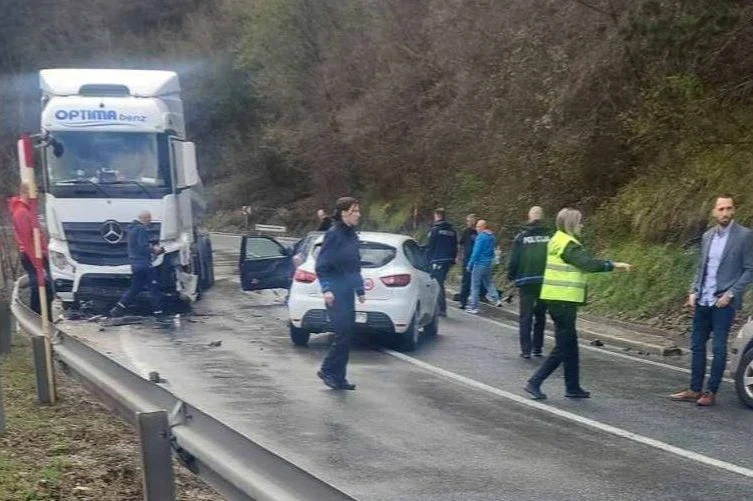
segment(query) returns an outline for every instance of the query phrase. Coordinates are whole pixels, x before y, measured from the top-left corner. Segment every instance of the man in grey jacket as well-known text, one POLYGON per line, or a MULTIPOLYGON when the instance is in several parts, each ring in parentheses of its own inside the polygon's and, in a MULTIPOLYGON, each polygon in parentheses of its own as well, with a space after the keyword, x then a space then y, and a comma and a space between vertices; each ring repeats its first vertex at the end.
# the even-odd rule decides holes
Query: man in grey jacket
POLYGON ((733 199, 728 196, 719 196, 712 212, 718 224, 703 235, 701 252, 688 302, 694 314, 691 344, 692 359, 690 389, 671 395, 671 399, 677 401, 694 401, 701 406, 713 406, 726 365, 728 335, 735 318, 735 314, 741 307, 743 294, 753 279, 753 232, 733 221, 735 209, 733 199), (713 358, 706 391, 702 393, 703 384, 706 370, 706 344, 713 331, 713 358))

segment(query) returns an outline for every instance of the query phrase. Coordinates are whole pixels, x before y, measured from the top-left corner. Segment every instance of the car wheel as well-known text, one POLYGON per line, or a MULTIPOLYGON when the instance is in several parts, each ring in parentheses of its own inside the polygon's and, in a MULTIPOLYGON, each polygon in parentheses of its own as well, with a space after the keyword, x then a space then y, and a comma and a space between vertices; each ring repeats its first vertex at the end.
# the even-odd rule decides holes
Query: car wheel
POLYGON ((436 307, 430 323, 424 326, 423 330, 424 334, 428 336, 433 337, 438 335, 439 317, 437 308, 436 307))
POLYGON ((743 355, 735 377, 735 387, 740 400, 748 407, 753 408, 753 347, 743 354, 743 355))
POLYGON ((292 323, 289 325, 290 331, 290 336, 292 341, 294 345, 299 346, 307 346, 309 341, 310 336, 310 332, 307 331, 301 328, 296 328, 292 323))
POLYGON ((418 345, 419 341, 419 312, 417 307, 417 309, 406 332, 400 336, 400 349, 407 352, 414 351, 418 345))

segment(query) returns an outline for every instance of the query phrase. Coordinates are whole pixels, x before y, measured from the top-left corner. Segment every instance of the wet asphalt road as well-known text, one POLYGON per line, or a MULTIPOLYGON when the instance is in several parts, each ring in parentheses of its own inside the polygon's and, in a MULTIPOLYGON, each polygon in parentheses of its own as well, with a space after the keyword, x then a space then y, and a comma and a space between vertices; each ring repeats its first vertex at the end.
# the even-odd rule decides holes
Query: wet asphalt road
POLYGON ((282 296, 270 292, 241 294, 236 277, 238 238, 215 236, 217 285, 196 308, 198 314, 168 334, 139 327, 110 328, 101 333, 91 324, 70 325, 92 344, 143 375, 157 369, 172 391, 307 470, 362 500, 738 500, 753 499, 753 413, 737 403, 730 384, 723 385, 719 406, 709 409, 668 401, 665 395, 688 384, 685 372, 597 349, 582 349, 582 385, 595 394, 591 400, 573 401, 563 398, 564 386, 558 372, 544 386, 550 397, 542 410, 525 404, 521 386, 540 361, 519 359, 515 329, 452 309, 437 338, 424 343, 409 357, 431 365, 420 368, 366 343, 352 354, 349 377, 359 385, 356 392, 334 392, 324 387, 314 374, 326 348, 327 335, 314 336, 308 348, 295 348, 288 340, 282 296), (631 439, 588 426, 581 417, 637 435, 631 439), (674 452, 644 444, 650 438, 677 448, 674 452), (725 462, 710 466, 708 458, 725 462), (207 346, 222 339, 220 348, 207 346), (570 413, 564 416, 552 415, 559 410, 570 413), (434 367, 450 372, 438 374, 434 367))

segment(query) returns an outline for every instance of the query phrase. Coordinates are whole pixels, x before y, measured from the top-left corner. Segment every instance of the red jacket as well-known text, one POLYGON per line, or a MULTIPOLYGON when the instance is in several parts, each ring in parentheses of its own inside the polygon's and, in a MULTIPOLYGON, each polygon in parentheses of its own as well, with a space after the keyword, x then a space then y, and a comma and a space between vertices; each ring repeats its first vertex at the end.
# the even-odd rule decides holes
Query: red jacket
POLYGON ((41 245, 43 256, 47 256, 47 243, 45 235, 41 230, 36 208, 38 203, 34 200, 26 202, 19 197, 13 197, 8 200, 9 208, 12 216, 15 238, 20 252, 25 253, 37 269, 41 269, 42 263, 35 256, 33 234, 34 228, 40 228, 41 245))

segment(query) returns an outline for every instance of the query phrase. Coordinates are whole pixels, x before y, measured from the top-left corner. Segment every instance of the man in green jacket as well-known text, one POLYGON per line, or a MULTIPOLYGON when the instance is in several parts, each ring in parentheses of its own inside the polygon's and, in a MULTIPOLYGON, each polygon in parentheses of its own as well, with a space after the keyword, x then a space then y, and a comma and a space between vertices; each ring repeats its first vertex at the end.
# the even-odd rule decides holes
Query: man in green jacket
POLYGON ((510 261, 508 269, 508 280, 513 281, 518 289, 519 307, 519 333, 521 352, 521 358, 530 359, 532 352, 535 357, 541 357, 546 319, 546 304, 539 299, 547 257, 547 248, 552 232, 541 223, 544 215, 542 207, 534 206, 529 210, 527 223, 515 238, 512 244, 510 261))

